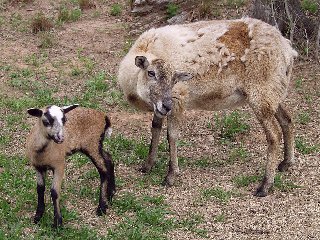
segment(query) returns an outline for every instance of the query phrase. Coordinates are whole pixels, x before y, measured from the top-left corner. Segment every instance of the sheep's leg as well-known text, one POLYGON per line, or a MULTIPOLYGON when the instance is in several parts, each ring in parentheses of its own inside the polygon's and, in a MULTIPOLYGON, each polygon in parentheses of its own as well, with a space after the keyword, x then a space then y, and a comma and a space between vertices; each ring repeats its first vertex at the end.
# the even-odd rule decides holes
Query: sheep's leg
POLYGON ((160 118, 158 117, 154 114, 152 122, 152 126, 151 130, 152 136, 148 157, 143 166, 142 166, 140 170, 145 173, 149 172, 155 164, 156 157, 158 149, 162 127, 163 122, 163 118, 160 118))
POLYGON ((177 120, 174 116, 170 115, 168 118, 167 134, 167 138, 169 143, 169 149, 170 159, 169 163, 168 172, 164 182, 165 185, 171 186, 174 184, 176 176, 179 174, 179 170, 177 154, 177 148, 176 141, 178 137, 179 133, 177 126, 178 125, 177 120))
POLYGON ((53 203, 54 211, 54 222, 53 226, 56 228, 60 226, 62 226, 62 216, 61 214, 59 200, 60 202, 60 196, 61 186, 63 178, 64 172, 64 166, 60 166, 60 167, 53 169, 54 174, 53 175, 53 179, 51 191, 51 198, 53 203))
POLYGON ((279 171, 286 171, 294 162, 294 126, 292 122, 291 118, 289 114, 286 110, 284 106, 280 104, 275 115, 275 116, 279 123, 281 127, 283 133, 284 147, 284 160, 280 163, 278 167, 279 171))
POLYGON ((263 197, 267 195, 270 188, 273 186, 276 169, 278 165, 278 155, 280 148, 280 130, 278 126, 277 121, 272 110, 267 107, 263 107, 258 109, 253 108, 253 109, 259 121, 263 127, 265 133, 268 146, 267 149, 267 162, 266 166, 265 175, 262 182, 258 188, 255 194, 256 196, 263 197))
POLYGON ((38 223, 42 217, 45 209, 44 195, 45 193, 45 180, 46 170, 42 168, 38 167, 40 168, 36 168, 37 184, 37 194, 38 198, 37 207, 36 213, 34 217, 34 223, 38 223))

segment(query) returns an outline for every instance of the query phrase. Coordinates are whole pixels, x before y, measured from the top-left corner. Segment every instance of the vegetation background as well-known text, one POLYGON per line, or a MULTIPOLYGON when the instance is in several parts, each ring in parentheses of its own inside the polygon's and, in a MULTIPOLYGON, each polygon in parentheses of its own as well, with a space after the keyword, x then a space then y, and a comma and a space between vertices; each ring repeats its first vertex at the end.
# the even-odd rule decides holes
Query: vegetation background
MULTIPOLYGON (((278 7, 279 1, 221 0, 215 1, 174 1, 158 4, 154 1, 142 1, 147 5, 137 6, 137 1, 119 0, 0 0, 0 235, 0 239, 298 239, 320 239, 320 156, 320 108, 320 67, 316 60, 317 54, 317 19, 319 15, 319 1, 299 0, 301 13, 314 24, 312 34, 304 35, 305 30, 298 23, 292 3, 298 1, 282 1, 288 3, 289 15, 278 7), (277 174, 275 185, 271 194, 264 198, 256 198, 252 194, 261 178, 265 163, 266 144, 262 130, 248 108, 242 108, 235 111, 205 112, 188 112, 182 125, 182 132, 178 147, 181 175, 176 185, 168 189, 161 184, 167 170, 168 148, 164 131, 155 169, 149 175, 144 175, 137 170, 148 154, 152 114, 137 112, 126 103, 118 86, 116 77, 118 64, 139 34, 149 28, 182 21, 195 21, 203 19, 230 19, 258 13, 258 3, 262 6, 260 16, 273 9, 274 13, 270 19, 287 19, 283 34, 294 39, 294 47, 301 53, 295 64, 289 95, 285 103, 292 113, 296 126, 296 164, 286 173, 277 174), (83 106, 102 110, 108 113, 113 124, 114 133, 111 139, 106 140, 105 146, 111 153, 115 162, 117 191, 113 204, 106 216, 98 217, 94 213, 98 202, 99 176, 90 160, 79 154, 73 155, 68 160, 61 202, 64 227, 57 230, 52 229, 53 211, 48 190, 46 194, 46 209, 44 217, 37 226, 32 221, 36 206, 36 185, 35 174, 24 155, 24 147, 26 135, 35 121, 27 115, 26 109, 54 104, 63 105, 77 102, 83 106), (139 7, 148 11, 139 12, 139 7)), ((46 190, 50 189, 51 174, 49 173, 46 190)))

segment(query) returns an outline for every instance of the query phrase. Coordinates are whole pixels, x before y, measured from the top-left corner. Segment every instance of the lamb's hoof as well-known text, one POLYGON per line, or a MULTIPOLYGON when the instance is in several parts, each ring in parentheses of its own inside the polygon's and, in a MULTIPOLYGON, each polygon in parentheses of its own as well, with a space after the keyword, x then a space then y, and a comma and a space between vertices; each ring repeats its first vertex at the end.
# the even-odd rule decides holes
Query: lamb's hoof
POLYGON ((52 227, 56 229, 59 228, 63 227, 62 226, 62 218, 57 218, 59 219, 55 219, 55 220, 52 227))
POLYGON ((281 173, 282 172, 287 171, 292 164, 286 161, 283 161, 279 164, 278 169, 281 173))
POLYGON ((107 207, 101 207, 99 205, 96 211, 96 214, 99 216, 105 215, 106 213, 106 211, 107 207))
POLYGON ((36 215, 33 220, 34 223, 37 224, 38 224, 41 219, 42 216, 36 215))

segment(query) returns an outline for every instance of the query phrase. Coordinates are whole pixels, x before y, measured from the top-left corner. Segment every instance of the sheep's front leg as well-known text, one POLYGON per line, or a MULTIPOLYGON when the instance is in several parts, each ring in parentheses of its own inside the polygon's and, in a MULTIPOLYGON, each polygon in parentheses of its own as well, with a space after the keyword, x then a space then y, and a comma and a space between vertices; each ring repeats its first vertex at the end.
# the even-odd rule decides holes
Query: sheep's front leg
POLYGON ((162 130, 163 118, 160 118, 158 117, 154 114, 152 122, 152 126, 151 130, 152 136, 148 157, 143 166, 142 166, 140 170, 145 173, 149 172, 155 164, 158 147, 160 139, 161 131, 162 130))
POLYGON ((56 168, 52 171, 54 171, 52 186, 51 191, 51 198, 53 203, 54 211, 54 222, 53 227, 58 228, 56 227, 62 226, 62 218, 59 201, 60 201, 60 196, 61 186, 63 178, 64 172, 64 166, 60 166, 59 168, 56 168))
POLYGON ((37 167, 36 169, 37 183, 37 194, 38 198, 37 207, 36 213, 34 217, 34 223, 38 223, 42 217, 45 209, 44 195, 45 191, 45 180, 46 170, 40 167, 37 167))
POLYGON ((179 133, 178 125, 178 121, 173 115, 169 115, 168 118, 167 134, 167 138, 169 145, 169 151, 170 157, 168 171, 167 175, 164 182, 164 185, 171 186, 174 184, 176 176, 179 174, 179 170, 177 154, 177 148, 176 141, 178 137, 179 133))

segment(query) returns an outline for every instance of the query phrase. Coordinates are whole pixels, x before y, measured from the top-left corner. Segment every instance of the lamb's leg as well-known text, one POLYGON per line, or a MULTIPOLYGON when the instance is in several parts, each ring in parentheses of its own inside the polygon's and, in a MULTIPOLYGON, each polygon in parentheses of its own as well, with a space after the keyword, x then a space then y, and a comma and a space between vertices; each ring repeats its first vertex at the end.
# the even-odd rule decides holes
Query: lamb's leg
POLYGON ((294 162, 294 126, 292 122, 291 118, 289 114, 286 110, 284 106, 280 104, 275 115, 275 116, 279 123, 281 127, 283 133, 284 145, 284 160, 280 163, 278 167, 279 171, 286 171, 294 162))
POLYGON ((142 166, 140 170, 145 173, 149 172, 155 164, 156 157, 157 155, 158 147, 160 139, 161 131, 162 130, 163 118, 160 118, 158 117, 154 114, 152 122, 152 126, 151 130, 152 136, 148 157, 143 166, 142 166))
POLYGON ((100 177, 100 189, 99 204, 97 210, 97 215, 101 216, 102 214, 106 214, 106 209, 108 208, 107 201, 111 204, 112 198, 115 192, 115 185, 114 166, 111 159, 111 155, 103 150, 101 145, 100 149, 100 153, 98 154, 92 154, 90 157, 98 170, 100 177))
POLYGON ((45 179, 46 171, 44 168, 38 167, 37 169, 36 167, 37 185, 37 194, 38 198, 37 207, 36 213, 34 217, 34 223, 38 223, 42 217, 45 209, 44 195, 45 193, 45 179))
POLYGON ((51 196, 53 204, 54 210, 54 222, 53 226, 56 228, 60 226, 62 226, 62 216, 61 214, 59 200, 60 202, 60 196, 61 186, 63 178, 64 172, 64 166, 60 166, 54 169, 53 170, 54 174, 53 175, 53 179, 51 191, 51 196))
POLYGON ((256 196, 263 197, 267 195, 270 188, 273 186, 276 169, 278 165, 278 155, 280 148, 280 143, 281 133, 277 123, 277 121, 272 110, 267 107, 253 108, 253 109, 259 121, 263 127, 265 133, 268 146, 267 149, 267 162, 265 171, 265 175, 262 182, 258 188, 255 194, 256 196))
POLYGON ((167 137, 169 144, 169 150, 170 158, 168 172, 164 182, 165 185, 171 186, 174 184, 176 176, 179 174, 179 170, 177 154, 177 148, 176 141, 178 137, 179 133, 178 126, 178 120, 173 115, 169 115, 171 116, 168 116, 167 137))

